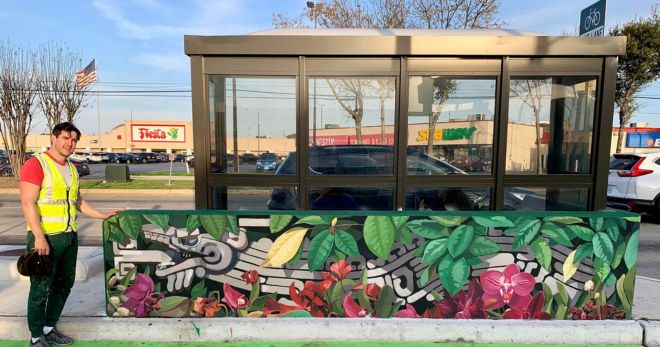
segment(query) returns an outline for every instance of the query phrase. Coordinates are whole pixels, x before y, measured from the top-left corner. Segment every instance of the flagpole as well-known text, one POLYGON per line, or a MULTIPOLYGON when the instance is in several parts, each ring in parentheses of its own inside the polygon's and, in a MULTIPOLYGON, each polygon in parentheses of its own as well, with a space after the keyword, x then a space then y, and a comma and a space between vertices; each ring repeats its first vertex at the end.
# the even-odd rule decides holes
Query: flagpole
POLYGON ((98 60, 95 59, 96 84, 97 107, 97 118, 98 134, 97 136, 98 140, 99 152, 103 151, 102 150, 101 135, 100 109, 100 100, 99 91, 98 64, 98 60))

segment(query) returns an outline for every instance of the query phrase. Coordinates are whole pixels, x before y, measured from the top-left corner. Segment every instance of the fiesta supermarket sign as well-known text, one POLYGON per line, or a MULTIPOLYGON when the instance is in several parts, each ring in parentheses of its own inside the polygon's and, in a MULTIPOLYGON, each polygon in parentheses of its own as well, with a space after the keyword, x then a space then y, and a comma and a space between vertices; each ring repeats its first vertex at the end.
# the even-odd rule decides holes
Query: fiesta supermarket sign
POLYGON ((165 124, 161 125, 153 125, 133 124, 131 127, 131 137, 133 142, 186 142, 185 133, 185 126, 177 125, 169 125, 165 124))

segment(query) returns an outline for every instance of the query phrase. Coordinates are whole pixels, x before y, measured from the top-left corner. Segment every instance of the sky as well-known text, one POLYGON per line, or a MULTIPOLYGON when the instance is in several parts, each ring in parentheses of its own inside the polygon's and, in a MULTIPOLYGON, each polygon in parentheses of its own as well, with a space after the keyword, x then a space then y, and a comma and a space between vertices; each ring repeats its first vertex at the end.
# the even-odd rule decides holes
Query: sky
MULTIPOLYGON (((89 134, 97 132, 99 114, 101 131, 106 132, 126 120, 191 120, 190 75, 189 59, 183 52, 183 35, 239 35, 272 28, 272 13, 283 13, 296 17, 305 7, 305 0, 193 0, 183 1, 147 0, 39 1, 0 0, 0 40, 36 47, 46 42, 57 42, 65 45, 83 57, 82 69, 91 59, 96 59, 99 82, 92 90, 109 91, 161 91, 148 96, 123 94, 119 96, 101 95, 98 100, 93 95, 88 99, 77 123, 83 132, 89 134)), ((506 23, 505 28, 524 30, 551 35, 558 35, 577 32, 580 10, 592 4, 596 0, 502 0, 497 16, 506 23)), ((636 17, 646 17, 657 0, 607 0, 606 33, 611 25, 621 24, 636 17)), ((646 122, 660 128, 660 99, 642 99, 642 106, 631 121, 646 122)), ((639 94, 660 98, 660 83, 655 83, 639 94)), ((42 122, 33 126, 33 132, 46 131, 42 122)))

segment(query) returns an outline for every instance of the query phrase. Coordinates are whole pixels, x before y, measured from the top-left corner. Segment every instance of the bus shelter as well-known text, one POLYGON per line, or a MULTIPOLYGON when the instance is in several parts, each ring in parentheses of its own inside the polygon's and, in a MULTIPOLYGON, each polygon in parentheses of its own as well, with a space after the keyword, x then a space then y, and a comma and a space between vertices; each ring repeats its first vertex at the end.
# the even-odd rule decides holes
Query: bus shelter
POLYGON ((487 31, 305 29, 268 31, 242 36, 185 36, 185 52, 191 60, 196 211, 128 211, 104 221, 108 315, 146 317, 372 317, 516 319, 622 319, 631 317, 640 216, 628 212, 605 210, 610 140, 618 56, 625 53, 625 37, 552 37, 508 30, 487 31))

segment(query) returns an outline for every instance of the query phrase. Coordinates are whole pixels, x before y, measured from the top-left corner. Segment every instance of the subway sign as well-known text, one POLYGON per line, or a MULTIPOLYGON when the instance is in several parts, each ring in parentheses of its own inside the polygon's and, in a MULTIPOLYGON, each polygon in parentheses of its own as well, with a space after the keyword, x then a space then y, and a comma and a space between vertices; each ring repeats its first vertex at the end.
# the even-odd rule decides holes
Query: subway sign
MULTIPOLYGON (((469 128, 455 128, 435 129, 433 136, 433 140, 438 141, 450 141, 466 139, 470 139, 476 130, 476 127, 471 127, 469 128)), ((428 142, 430 129, 422 129, 418 131, 418 136, 416 139, 417 142, 428 142)))
POLYGON ((131 127, 131 138, 133 142, 185 142, 185 126, 179 125, 166 125, 168 124, 157 125, 133 124, 131 127))

